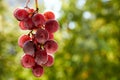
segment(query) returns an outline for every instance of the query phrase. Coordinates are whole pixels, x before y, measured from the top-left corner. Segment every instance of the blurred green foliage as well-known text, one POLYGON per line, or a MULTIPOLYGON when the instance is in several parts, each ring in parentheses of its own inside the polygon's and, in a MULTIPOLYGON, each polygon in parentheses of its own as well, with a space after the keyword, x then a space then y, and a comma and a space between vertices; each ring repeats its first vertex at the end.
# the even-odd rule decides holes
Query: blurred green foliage
POLYGON ((40 78, 35 78, 32 74, 31 70, 29 69, 25 69, 21 66, 20 61, 21 56, 23 55, 23 51, 18 47, 17 42, 18 37, 24 32, 19 29, 18 24, 18 23, 14 18, 11 11, 4 1, 0 0, 0 80, 120 80, 120 1, 118 0, 61 0, 62 6, 60 13, 61 16, 60 16, 59 20, 61 28, 60 29, 56 34, 55 32, 55 38, 57 41, 59 45, 59 49, 57 53, 55 55, 55 62, 53 66, 49 68, 44 68, 45 72, 44 75, 40 78))

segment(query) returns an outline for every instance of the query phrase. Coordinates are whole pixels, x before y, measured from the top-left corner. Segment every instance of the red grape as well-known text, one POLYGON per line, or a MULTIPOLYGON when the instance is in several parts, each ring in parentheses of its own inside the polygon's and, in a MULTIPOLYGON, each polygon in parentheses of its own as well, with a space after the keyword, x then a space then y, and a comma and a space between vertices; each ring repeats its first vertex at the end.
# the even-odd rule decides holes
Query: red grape
POLYGON ((32 69, 32 71, 34 75, 34 76, 39 77, 41 77, 43 75, 44 71, 43 67, 39 65, 35 65, 32 69))
POLYGON ((24 54, 21 60, 21 63, 23 67, 28 68, 32 68, 35 64, 35 62, 34 57, 33 57, 29 55, 25 54, 25 56, 24 54))
POLYGON ((53 40, 47 40, 44 45, 45 48, 47 52, 48 53, 52 54, 56 52, 58 48, 58 44, 53 40))
POLYGON ((36 28, 31 18, 29 18, 24 22, 24 26, 29 30, 32 30, 36 28))
POLYGON ((37 13, 33 15, 32 20, 34 23, 36 27, 40 27, 45 23, 45 19, 43 15, 38 13, 37 13))
POLYGON ((35 46, 33 42, 34 41, 26 41, 23 46, 23 49, 24 53, 34 56, 35 50, 35 46))
POLYGON ((19 37, 18 41, 18 45, 22 48, 24 43, 27 41, 31 40, 31 38, 27 35, 23 35, 19 37))
POLYGON ((27 29, 24 24, 24 21, 20 21, 19 24, 20 29, 24 30, 28 30, 27 29))
POLYGON ((35 56, 35 61, 38 65, 45 64, 47 62, 48 58, 48 56, 46 50, 38 50, 35 54, 36 58, 35 56))
POLYGON ((59 28, 59 25, 57 21, 52 19, 53 20, 48 20, 45 24, 45 28, 48 32, 52 33, 56 32, 59 28))
POLYGON ((48 67, 52 66, 54 63, 54 59, 52 55, 48 55, 48 60, 44 65, 48 67))
POLYGON ((22 9, 18 8, 14 11, 14 15, 17 20, 22 21, 26 20, 28 18, 29 14, 25 9, 22 9))
POLYGON ((53 12, 52 11, 48 11, 44 13, 45 19, 47 20, 51 19, 55 19, 55 16, 53 12))
POLYGON ((35 36, 37 40, 39 43, 43 43, 47 40, 49 36, 47 31, 43 29, 39 29, 36 31, 36 35, 35 36))

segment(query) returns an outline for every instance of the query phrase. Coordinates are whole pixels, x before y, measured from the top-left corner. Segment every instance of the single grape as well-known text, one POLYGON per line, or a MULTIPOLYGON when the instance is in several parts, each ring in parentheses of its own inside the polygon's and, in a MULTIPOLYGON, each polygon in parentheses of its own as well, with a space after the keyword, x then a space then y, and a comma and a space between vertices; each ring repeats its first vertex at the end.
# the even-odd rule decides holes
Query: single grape
POLYGON ((31 38, 27 35, 23 35, 19 37, 18 41, 18 45, 22 48, 25 42, 31 40, 31 38))
POLYGON ((23 46, 23 49, 24 53, 34 56, 35 50, 35 46, 33 42, 34 41, 26 41, 23 46))
POLYGON ((43 15, 38 13, 37 13, 33 15, 32 20, 34 23, 36 27, 40 27, 45 23, 45 19, 43 15))
POLYGON ((54 63, 54 59, 52 55, 48 55, 48 60, 44 65, 48 67, 52 66, 54 63))
POLYGON ((14 12, 14 15, 17 20, 21 21, 25 21, 26 19, 27 17, 28 19, 29 13, 24 9, 17 8, 14 12))
POLYGON ((53 12, 51 11, 46 11, 48 12, 44 12, 45 19, 47 20, 51 19, 55 19, 55 16, 53 12))
POLYGON ((32 30, 36 28, 34 23, 33 22, 31 18, 29 18, 24 22, 24 26, 29 30, 32 30))
POLYGON ((45 24, 45 29, 50 33, 54 33, 55 32, 59 29, 59 25, 57 21, 52 19, 53 20, 48 20, 45 24))
POLYGON ((46 48, 47 53, 48 53, 52 54, 56 52, 58 48, 58 46, 57 42, 56 42, 53 40, 47 40, 44 45, 45 50, 46 48))
POLYGON ((36 32, 35 36, 37 40, 39 43, 43 43, 47 40, 49 36, 47 31, 43 29, 38 29, 36 32))
POLYGON ((20 29, 24 30, 28 30, 27 29, 24 24, 24 21, 20 21, 19 24, 20 29))
POLYGON ((38 65, 45 64, 47 62, 48 58, 48 56, 46 50, 38 50, 35 54, 35 61, 38 65))
POLYGON ((35 62, 34 57, 30 56, 31 55, 24 54, 21 60, 21 63, 23 67, 28 68, 32 68, 35 64, 35 62))
POLYGON ((43 67, 39 65, 35 65, 32 69, 32 71, 35 77, 41 77, 43 75, 44 71, 43 67))

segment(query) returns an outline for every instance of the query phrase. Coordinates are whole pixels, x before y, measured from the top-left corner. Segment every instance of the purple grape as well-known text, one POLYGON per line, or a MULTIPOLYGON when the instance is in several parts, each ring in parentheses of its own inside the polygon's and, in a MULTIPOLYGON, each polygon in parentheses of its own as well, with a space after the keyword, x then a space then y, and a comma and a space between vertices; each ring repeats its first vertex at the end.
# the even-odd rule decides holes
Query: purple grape
POLYGON ((24 23, 25 28, 29 29, 27 30, 32 30, 36 28, 31 18, 28 18, 24 23))
POLYGON ((49 36, 47 31, 43 29, 38 29, 36 32, 35 36, 37 40, 39 43, 43 43, 47 40, 49 36))
POLYGON ((23 49, 24 53, 34 56, 35 50, 35 46, 33 42, 34 41, 26 41, 23 46, 23 49))
POLYGON ((55 32, 59 29, 59 25, 57 21, 53 19, 48 20, 45 24, 45 30, 46 30, 50 33, 54 33, 55 32))
POLYGON ((54 63, 54 59, 52 55, 48 55, 48 60, 44 65, 48 67, 52 66, 54 63))
POLYGON ((38 50, 35 54, 35 62, 39 65, 45 64, 47 62, 48 58, 48 56, 46 50, 38 50))
POLYGON ((57 42, 56 42, 53 40, 47 40, 44 45, 45 50, 46 48, 47 53, 48 53, 52 54, 56 52, 58 48, 58 46, 57 42))
POLYGON ((29 55, 25 54, 25 56, 24 54, 21 60, 21 63, 23 67, 28 68, 32 68, 35 64, 35 62, 34 57, 33 57, 29 55))
POLYGON ((34 16, 32 17, 32 21, 33 21, 36 27, 40 27, 45 23, 45 19, 43 15, 38 13, 34 14, 34 16))
POLYGON ((43 75, 44 71, 43 67, 39 65, 35 65, 32 69, 32 71, 35 77, 41 77, 43 75))

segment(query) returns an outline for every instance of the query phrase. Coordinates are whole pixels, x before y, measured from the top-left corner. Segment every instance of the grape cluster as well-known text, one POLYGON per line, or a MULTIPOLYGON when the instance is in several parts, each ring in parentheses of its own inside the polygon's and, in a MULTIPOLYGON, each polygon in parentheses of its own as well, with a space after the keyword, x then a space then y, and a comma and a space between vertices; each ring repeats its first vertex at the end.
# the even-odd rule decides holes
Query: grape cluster
POLYGON ((24 53, 24 54, 21 59, 21 63, 24 68, 28 68, 32 69, 33 75, 37 77, 41 77, 44 72, 44 67, 49 67, 53 65, 54 61, 54 54, 57 50, 58 49, 58 45, 56 41, 54 39, 54 33, 59 29, 59 25, 57 21, 55 20, 55 16, 53 12, 49 11, 43 13, 38 13, 38 11, 30 8, 17 8, 14 12, 14 14, 15 18, 19 21, 19 25, 20 29, 25 30, 30 30, 30 32, 19 37, 18 41, 18 45, 23 49, 24 53))

